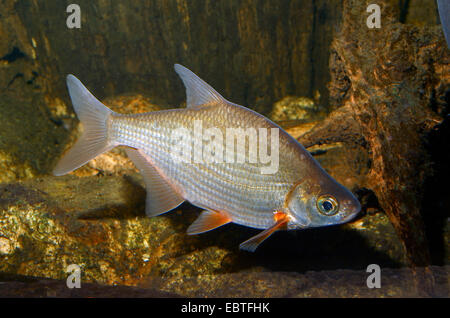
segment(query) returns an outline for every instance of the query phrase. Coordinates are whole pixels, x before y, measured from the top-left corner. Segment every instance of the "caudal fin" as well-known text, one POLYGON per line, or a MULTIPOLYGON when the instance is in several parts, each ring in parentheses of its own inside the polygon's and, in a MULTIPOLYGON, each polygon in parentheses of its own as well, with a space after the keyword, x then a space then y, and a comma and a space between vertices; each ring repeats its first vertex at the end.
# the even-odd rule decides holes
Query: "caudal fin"
POLYGON ((67 75, 67 85, 74 109, 83 126, 84 130, 80 138, 75 144, 60 160, 52 172, 56 176, 64 175, 80 167, 100 154, 111 149, 115 146, 108 141, 107 132, 107 121, 109 117, 113 112, 94 97, 80 81, 74 75, 67 75))

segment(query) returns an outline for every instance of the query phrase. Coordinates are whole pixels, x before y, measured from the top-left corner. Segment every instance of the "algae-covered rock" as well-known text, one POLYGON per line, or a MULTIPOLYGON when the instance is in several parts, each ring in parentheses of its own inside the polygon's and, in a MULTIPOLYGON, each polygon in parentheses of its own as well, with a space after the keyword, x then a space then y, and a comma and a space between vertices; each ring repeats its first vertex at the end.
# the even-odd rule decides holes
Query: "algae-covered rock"
POLYGON ((225 282, 218 278, 227 273, 254 272, 262 271, 273 272, 281 271, 330 270, 340 268, 364 269, 368 262, 392 267, 402 264, 401 248, 393 233, 392 227, 385 217, 369 214, 349 225, 295 232, 278 232, 261 246, 255 254, 239 251, 238 244, 259 231, 236 225, 231 225, 197 236, 186 236, 186 228, 193 222, 200 210, 186 203, 170 213, 151 218, 146 217, 144 213, 145 192, 139 174, 120 176, 94 176, 81 178, 73 176, 39 178, 19 183, 2 184, 0 188, 0 273, 61 279, 65 279, 67 266, 75 263, 81 267, 83 281, 112 285, 145 285, 151 281, 160 289, 188 295, 198 295, 217 288, 225 282), (197 282, 195 287, 188 287, 191 281, 197 282), (208 282, 208 289, 198 281, 208 282))
POLYGON ((192 222, 195 216, 180 217, 181 210, 172 212, 170 217, 147 218, 144 214, 144 202, 145 194, 137 176, 119 177, 90 177, 82 178, 71 176, 58 178, 49 178, 35 179, 25 183, 3 184, 0 189, 0 238, 0 249, 1 253, 0 272, 14 274, 63 279, 66 275, 66 267, 71 264, 79 264, 83 273, 83 280, 112 284, 134 285, 144 277, 151 275, 161 276, 167 269, 182 264, 182 268, 177 275, 183 276, 188 271, 205 271, 210 273, 220 269, 220 260, 227 252, 219 248, 210 253, 208 249, 190 254, 199 247, 199 237, 187 237, 185 231, 188 223, 192 222))
POLYGON ((273 120, 279 122, 281 121, 298 120, 310 121, 314 119, 318 119, 322 115, 323 117, 323 110, 321 113, 320 107, 316 104, 314 100, 306 97, 287 96, 282 99, 274 104, 270 117, 273 120))
POLYGON ((0 99, 0 182, 12 182, 18 180, 34 177, 45 173, 50 170, 53 161, 61 146, 67 137, 68 131, 60 125, 55 125, 50 119, 50 117, 43 108, 45 104, 44 100, 39 96, 35 96, 35 98, 13 98, 4 94, 0 99))

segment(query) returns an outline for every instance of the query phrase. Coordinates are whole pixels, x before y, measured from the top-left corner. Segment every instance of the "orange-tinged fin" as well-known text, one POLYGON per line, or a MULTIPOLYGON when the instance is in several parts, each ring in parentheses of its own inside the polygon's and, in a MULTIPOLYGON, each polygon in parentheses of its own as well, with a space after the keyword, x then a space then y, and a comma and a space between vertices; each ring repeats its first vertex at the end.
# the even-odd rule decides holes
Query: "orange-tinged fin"
POLYGON ((81 136, 74 146, 62 157, 54 169, 53 174, 57 176, 63 175, 72 171, 80 167, 89 161, 102 153, 107 151, 116 146, 108 140, 107 131, 107 121, 109 117, 113 112, 94 97, 80 81, 74 75, 67 75, 67 85, 74 109, 78 117, 82 124, 84 130, 81 136))
POLYGON ((146 201, 146 215, 150 217, 158 215, 169 211, 175 208, 184 202, 184 198, 179 195, 164 177, 163 178, 151 163, 147 155, 140 150, 136 150, 133 148, 127 148, 126 151, 128 156, 140 171, 144 179, 147 194, 146 201))
POLYGON ((193 72, 181 65, 175 63, 174 68, 175 70, 182 80, 185 86, 186 90, 187 103, 187 107, 194 107, 207 104, 222 102, 226 101, 223 97, 208 84, 197 76, 193 72))
POLYGON ((187 234, 190 235, 199 234, 216 228, 231 222, 232 221, 230 217, 224 213, 214 211, 205 210, 201 214, 189 227, 187 230, 187 234))
POLYGON ((274 217, 276 223, 272 226, 246 241, 240 244, 239 248, 250 252, 254 252, 259 245, 266 239, 276 231, 284 228, 289 220, 287 214, 280 212, 275 212, 274 217))

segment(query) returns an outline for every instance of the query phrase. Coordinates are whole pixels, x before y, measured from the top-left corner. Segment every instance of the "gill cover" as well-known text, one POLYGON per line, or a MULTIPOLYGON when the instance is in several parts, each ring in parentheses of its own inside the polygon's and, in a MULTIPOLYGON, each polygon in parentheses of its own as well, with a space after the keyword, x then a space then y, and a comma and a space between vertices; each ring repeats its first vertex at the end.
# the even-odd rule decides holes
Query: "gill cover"
POLYGON ((311 222, 311 219, 308 212, 309 200, 308 196, 306 192, 302 187, 302 184, 304 187, 304 182, 300 182, 295 184, 293 188, 286 198, 286 204, 290 212, 291 221, 299 227, 308 227, 311 222))

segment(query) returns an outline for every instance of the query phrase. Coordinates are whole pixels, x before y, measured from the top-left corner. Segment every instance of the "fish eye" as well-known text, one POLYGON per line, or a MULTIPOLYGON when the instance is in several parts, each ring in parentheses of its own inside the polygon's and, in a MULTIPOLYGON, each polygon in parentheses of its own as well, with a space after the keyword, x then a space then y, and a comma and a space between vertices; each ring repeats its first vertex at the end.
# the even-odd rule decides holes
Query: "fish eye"
POLYGON ((317 200, 316 204, 318 209, 320 213, 326 216, 331 216, 336 214, 339 210, 339 205, 337 200, 333 197, 329 195, 321 195, 317 200))

